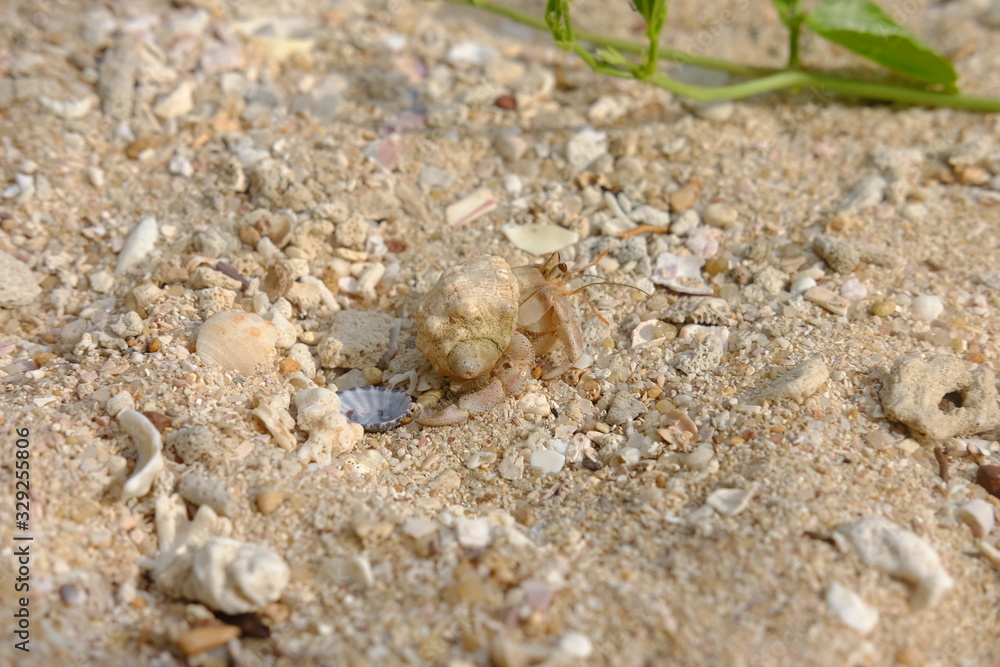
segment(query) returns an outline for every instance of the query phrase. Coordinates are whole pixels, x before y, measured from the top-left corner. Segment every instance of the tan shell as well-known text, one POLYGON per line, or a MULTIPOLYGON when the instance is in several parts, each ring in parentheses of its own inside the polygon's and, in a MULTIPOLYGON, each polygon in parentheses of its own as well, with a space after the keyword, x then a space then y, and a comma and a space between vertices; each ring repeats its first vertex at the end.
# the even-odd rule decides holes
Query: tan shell
POLYGON ((518 282, 509 264, 500 257, 484 255, 447 269, 435 285, 423 298, 417 311, 417 346, 439 375, 462 379, 471 379, 485 375, 492 369, 508 346, 517 321, 519 291, 518 282))
POLYGON ((236 371, 243 375, 251 375, 259 364, 272 362, 276 354, 277 330, 274 324, 253 313, 239 312, 220 312, 207 319, 200 327, 196 345, 197 352, 204 359, 213 361, 227 369, 236 371))

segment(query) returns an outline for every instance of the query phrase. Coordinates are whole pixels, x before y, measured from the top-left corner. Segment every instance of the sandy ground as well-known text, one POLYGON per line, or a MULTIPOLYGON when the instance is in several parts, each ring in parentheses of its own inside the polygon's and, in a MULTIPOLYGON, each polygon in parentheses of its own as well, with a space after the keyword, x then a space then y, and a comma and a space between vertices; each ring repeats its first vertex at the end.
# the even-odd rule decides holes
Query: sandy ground
MULTIPOLYGON (((821 90, 775 95, 710 110, 694 108, 664 92, 598 77, 535 33, 483 13, 424 3, 95 2, 7 2, 0 31, 0 249, 9 256, 0 283, 0 480, 0 663, 24 665, 572 665, 1000 665, 1000 576, 959 514, 971 499, 1000 505, 975 479, 981 465, 1000 462, 996 422, 935 438, 886 417, 887 374, 901 357, 945 355, 969 371, 1000 368, 1000 125, 989 115, 825 101, 821 90), (591 274, 653 293, 607 284, 586 291, 606 326, 575 295, 562 330, 580 326, 586 359, 559 379, 532 378, 511 397, 464 424, 432 428, 410 422, 386 434, 365 434, 337 457, 302 456, 304 412, 291 403, 286 447, 250 412, 265 400, 287 401, 309 378, 324 387, 383 381, 413 370, 412 394, 428 412, 455 400, 414 347, 418 303, 444 269, 486 252, 521 267, 545 259, 515 246, 501 228, 508 223, 551 223, 577 234, 561 255, 577 268, 610 250, 591 274), (177 594, 147 569, 167 543, 163 504, 181 487, 189 517, 203 504, 229 516, 212 524, 220 535, 270 549, 287 567, 288 583, 242 618, 217 617, 199 585, 177 594), (273 306, 288 318, 292 339, 262 352, 224 338, 240 358, 264 362, 252 373, 222 368, 195 347, 203 320, 220 311, 253 311, 273 319, 273 306), (396 346, 380 333, 347 328, 347 343, 366 340, 387 358, 324 368, 323 340, 349 311, 383 312, 401 328, 396 346), (115 415, 133 404, 163 433, 165 468, 145 494, 122 500, 138 448, 115 415), (650 281, 663 257, 695 255, 708 261, 699 275, 722 303, 697 316, 692 298, 650 281), (895 574, 865 558, 835 529, 865 517, 883 517, 907 532, 903 543, 882 543, 876 559, 918 559, 895 574), (608 199, 670 211, 673 227, 618 240, 608 199), (29 525, 17 529, 16 461, 30 461, 29 525), (492 209, 456 223, 445 210, 482 187, 492 209), (29 609, 30 654, 18 649, 16 612, 29 609), (148 244, 125 240, 148 217, 157 234, 148 244), (940 595, 921 607, 921 592, 935 576, 940 595), (830 587, 858 595, 858 605, 836 603, 830 587), (202 494, 181 483, 194 474, 207 482, 202 494), (26 581, 15 552, 31 549, 26 581), (945 455, 949 479, 943 480, 935 446, 945 455), (816 253, 821 234, 835 250, 816 253), (807 380, 786 383, 795 367, 807 380)), ((784 38, 770 2, 674 3, 664 42, 722 57, 779 66, 784 38)), ((988 26, 985 2, 902 3, 889 12, 955 60, 966 92, 1000 95, 1000 33, 988 26)), ((580 24, 635 38, 642 27, 625 3, 588 0, 577 6, 580 24)), ((859 61, 809 39, 803 60, 848 69, 859 61)), ((940 420, 964 405, 948 385, 927 404, 940 420)), ((978 375, 990 415, 997 409, 992 376, 978 375)), ((911 391, 935 391, 933 373, 911 391)))

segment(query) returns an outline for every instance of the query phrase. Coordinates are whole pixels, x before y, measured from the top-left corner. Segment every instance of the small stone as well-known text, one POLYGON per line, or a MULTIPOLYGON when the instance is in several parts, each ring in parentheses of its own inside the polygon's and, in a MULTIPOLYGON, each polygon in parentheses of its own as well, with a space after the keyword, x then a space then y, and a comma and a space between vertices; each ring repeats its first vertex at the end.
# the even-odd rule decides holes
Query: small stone
POLYGON ((489 466, 498 459, 496 454, 492 452, 482 451, 477 451, 472 454, 466 463, 466 467, 471 470, 479 469, 484 466, 489 466))
POLYGON ((185 655, 190 656, 197 655, 226 644, 231 640, 239 637, 241 632, 238 627, 231 625, 214 625, 202 627, 192 628, 184 632, 178 639, 178 646, 185 655))
POLYGON ((860 263, 862 256, 861 250, 853 243, 847 241, 843 241, 827 235, 818 235, 813 242, 813 250, 835 271, 842 273, 849 273, 860 263))
POLYGON ((817 391, 829 379, 829 371, 821 358, 814 357, 801 363, 778 379, 766 390, 762 394, 759 400, 769 400, 787 398, 800 404, 817 391))
POLYGON ((888 317, 896 313, 897 304, 891 299, 884 299, 872 305, 871 310, 873 315, 881 317, 888 317))
POLYGON ((456 535, 457 540, 462 547, 469 549, 482 549, 488 546, 492 540, 490 519, 485 518, 458 518, 455 523, 456 535))
POLYGON ((153 112, 162 119, 170 119, 179 117, 188 113, 193 107, 193 100, 192 96, 194 89, 193 83, 189 81, 183 81, 175 90, 168 94, 158 98, 153 108, 153 112))
POLYGON ((5 252, 0 251, 0 275, 3 279, 0 283, 0 308, 11 308, 30 304, 37 300, 42 291, 37 279, 28 266, 5 252))
POLYGON ((531 466, 539 470, 543 473, 556 473, 562 470, 566 459, 565 455, 553 450, 542 450, 531 453, 531 466))
POLYGON ((721 202, 715 202, 708 206, 703 213, 702 218, 707 225, 724 229, 728 229, 736 226, 738 219, 738 212, 736 208, 730 204, 721 202))
POLYGON ((590 657, 593 651, 593 643, 590 638, 583 634, 578 632, 571 631, 566 633, 559 641, 559 649, 564 654, 578 659, 585 660, 590 657))
MULTIPOLYGON (((671 211, 675 213, 683 213, 692 207, 696 202, 700 193, 700 187, 694 183, 688 183, 669 195, 668 199, 671 211)), ((675 227, 675 233, 681 233, 676 231, 676 224, 675 227)))
POLYGON ((503 459, 498 467, 498 473, 504 479, 511 481, 519 480, 523 477, 524 465, 524 457, 520 454, 513 452, 508 452, 503 459))
POLYGON ((879 175, 871 175, 858 183, 855 187, 842 201, 836 210, 838 212, 867 208, 882 202, 887 185, 887 181, 879 175))
POLYGON ((983 487, 987 492, 1000 499, 1000 465, 991 465, 982 465, 978 471, 976 477, 976 483, 983 487))
POLYGON ((124 242, 118 256, 115 272, 120 275, 125 273, 142 263, 154 249, 159 236, 159 228, 155 218, 150 216, 142 219, 129 233, 124 242))
MULTIPOLYGON (((639 414, 645 410, 645 405, 638 399, 631 394, 626 392, 617 392, 608 409, 606 420, 609 424, 616 425, 625 424, 635 419, 639 414)), ((534 455, 532 458, 532 465, 534 465, 534 455)))
POLYGON ((869 633, 878 622, 879 614, 877 610, 864 602, 856 593, 834 581, 827 589, 825 595, 825 601, 835 615, 847 625, 863 634, 869 633))
POLYGON ((283 503, 284 497, 284 493, 277 489, 269 487, 259 491, 256 497, 256 502, 259 512, 264 515, 268 515, 272 513, 283 503))
POLYGON ((566 159, 574 169, 583 169, 600 157, 608 153, 608 134, 591 128, 586 128, 576 133, 566 144, 566 159))
POLYGON ((944 307, 941 298, 937 296, 927 295, 916 297, 911 304, 911 310, 915 318, 929 322, 936 320, 943 311, 944 307))
POLYGON ((756 492, 755 488, 749 489, 718 489, 710 494, 705 503, 721 514, 730 516, 734 516, 742 512, 749 504, 756 492))
POLYGON ((373 571, 369 561, 363 555, 339 558, 330 558, 323 561, 317 571, 317 580, 324 583, 331 583, 338 586, 347 586, 362 590, 370 588, 375 582, 373 571))
POLYGON ((526 140, 515 134, 501 133, 494 142, 494 147, 499 155, 507 162, 515 162, 521 158, 526 152, 528 148, 528 144, 526 140))
POLYGON ((981 539, 990 533, 994 525, 995 519, 994 508, 990 503, 982 499, 976 498, 963 503, 956 512, 956 517, 971 527, 974 538, 981 539))
POLYGON ((509 110, 513 110, 517 108, 516 98, 511 95, 502 95, 495 100, 495 105, 502 109, 509 110))

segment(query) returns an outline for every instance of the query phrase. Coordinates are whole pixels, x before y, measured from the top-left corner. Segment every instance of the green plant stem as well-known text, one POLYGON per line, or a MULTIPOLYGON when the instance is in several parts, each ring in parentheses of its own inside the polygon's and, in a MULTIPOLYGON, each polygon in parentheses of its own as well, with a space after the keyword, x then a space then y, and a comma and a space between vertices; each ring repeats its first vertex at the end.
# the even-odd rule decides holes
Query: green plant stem
MULTIPOLYGON (((577 43, 571 47, 591 68, 600 73, 621 78, 643 79, 671 92, 700 101, 739 99, 758 94, 792 88, 807 88, 822 94, 835 93, 880 100, 984 112, 1000 112, 1000 98, 944 93, 896 85, 861 81, 813 73, 790 67, 785 69, 764 68, 662 48, 658 51, 659 59, 723 71, 752 79, 742 83, 719 87, 704 87, 683 83, 661 74, 650 76, 637 76, 636 72, 614 67, 596 60, 591 53, 577 43)), ((540 30, 549 30, 543 20, 485 0, 443 0, 455 4, 473 6, 540 30)), ((575 37, 596 46, 613 48, 623 53, 643 55, 648 47, 626 40, 617 39, 574 30, 575 37)), ((797 61, 797 47, 794 52, 797 61)))
POLYGON ((798 55, 802 18, 799 14, 798 8, 799 4, 798 0, 790 4, 789 9, 789 14, 786 18, 786 23, 789 30, 789 55, 787 68, 796 70, 799 66, 799 59, 798 55))

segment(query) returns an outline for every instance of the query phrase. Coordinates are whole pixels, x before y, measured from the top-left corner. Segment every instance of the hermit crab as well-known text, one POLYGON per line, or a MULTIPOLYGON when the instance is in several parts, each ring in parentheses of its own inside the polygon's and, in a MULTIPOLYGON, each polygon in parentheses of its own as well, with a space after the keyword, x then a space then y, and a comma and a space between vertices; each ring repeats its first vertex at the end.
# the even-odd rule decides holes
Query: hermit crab
POLYGON ((581 292, 566 288, 569 279, 599 262, 606 252, 582 269, 570 271, 556 251, 542 264, 512 267, 501 257, 484 255, 447 269, 435 285, 423 298, 417 310, 417 346, 439 374, 465 383, 457 403, 419 420, 422 425, 439 426, 463 422, 471 415, 484 412, 518 391, 535 367, 536 356, 547 355, 561 343, 565 359, 564 364, 544 373, 542 378, 549 379, 562 375, 583 353, 583 337, 570 296, 581 292))

